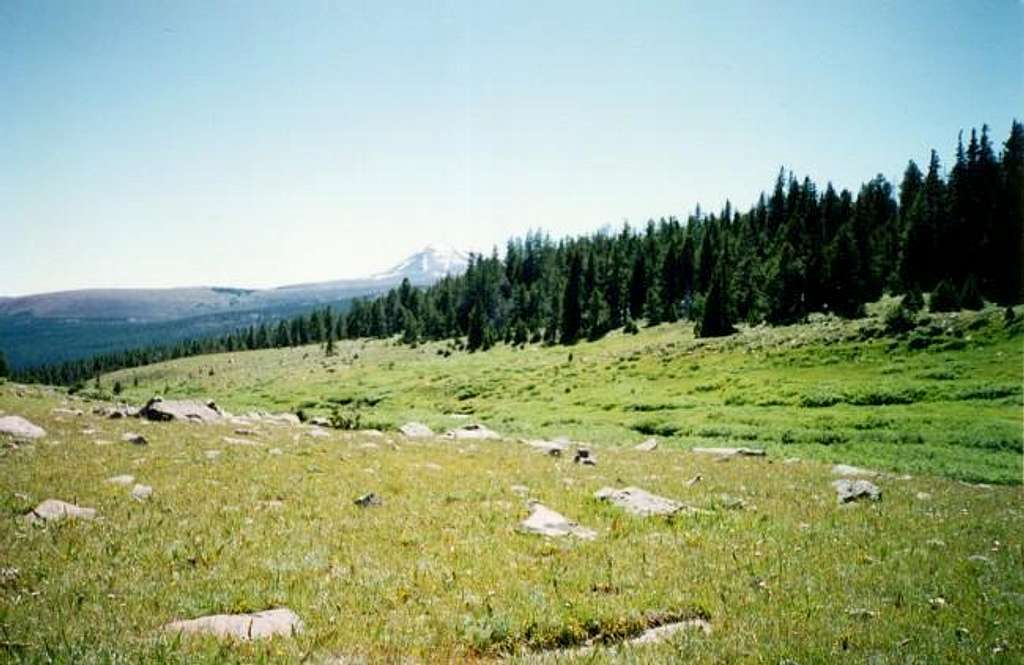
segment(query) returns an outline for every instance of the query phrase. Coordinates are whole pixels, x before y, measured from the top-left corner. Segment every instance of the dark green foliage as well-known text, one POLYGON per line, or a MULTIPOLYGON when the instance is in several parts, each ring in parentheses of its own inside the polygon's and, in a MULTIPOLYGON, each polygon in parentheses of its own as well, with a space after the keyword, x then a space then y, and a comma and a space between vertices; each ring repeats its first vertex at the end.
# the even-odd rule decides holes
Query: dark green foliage
POLYGON ((885 323, 886 331, 890 334, 898 335, 911 331, 916 325, 915 313, 902 303, 893 306, 886 312, 885 319, 885 323))
POLYGON ((9 375, 9 370, 5 355, 4 355, 3 351, 0 351, 0 378, 5 378, 9 375))
POLYGON ((705 300, 702 317, 698 328, 695 332, 701 337, 716 337, 729 335, 735 332, 729 313, 726 298, 724 276, 724 269, 718 267, 713 276, 708 294, 705 300))
POLYGON ((935 312, 947 312, 958 311, 960 307, 958 296, 949 280, 941 280, 935 287, 929 300, 929 310, 935 312))
POLYGON ((959 299, 960 307, 964 309, 977 311, 984 307, 984 303, 975 277, 972 275, 967 278, 960 293, 959 299))
POLYGON ((120 395, 123 391, 123 387, 120 381, 115 381, 113 386, 112 391, 114 395, 120 395))
POLYGON ((915 285, 908 290, 903 297, 902 305, 907 311, 915 313, 924 308, 924 300, 922 292, 915 285))

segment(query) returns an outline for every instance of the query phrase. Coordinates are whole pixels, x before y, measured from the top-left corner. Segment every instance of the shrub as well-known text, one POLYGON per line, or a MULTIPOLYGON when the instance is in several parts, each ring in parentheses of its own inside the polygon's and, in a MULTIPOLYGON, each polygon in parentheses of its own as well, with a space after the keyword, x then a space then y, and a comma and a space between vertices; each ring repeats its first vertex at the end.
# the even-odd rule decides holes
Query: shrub
POLYGON ((957 295, 951 283, 947 280, 943 280, 938 283, 933 291, 929 300, 929 310, 935 312, 947 312, 958 311, 960 307, 957 295))
POLYGON ((923 308, 924 304, 923 296, 919 288, 916 285, 908 290, 902 300, 902 306, 911 312, 918 312, 923 308))
POLYGON ((890 334, 903 334, 913 329, 916 324, 915 317, 912 311, 907 308, 903 303, 901 303, 890 308, 885 315, 885 322, 886 332, 890 334))
POLYGON ((978 287, 976 278, 972 275, 967 278, 964 284, 959 297, 960 305, 963 309, 971 310, 975 311, 980 310, 984 307, 984 303, 978 287))

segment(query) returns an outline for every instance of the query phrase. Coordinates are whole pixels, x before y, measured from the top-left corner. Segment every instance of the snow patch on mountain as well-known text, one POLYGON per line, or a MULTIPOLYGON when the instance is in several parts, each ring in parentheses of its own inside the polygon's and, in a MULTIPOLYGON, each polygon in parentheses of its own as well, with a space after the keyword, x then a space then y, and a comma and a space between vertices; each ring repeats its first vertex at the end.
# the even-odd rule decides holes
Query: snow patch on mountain
POLYGON ((387 271, 372 275, 371 279, 378 282, 397 282, 407 277, 413 285, 428 285, 448 275, 458 275, 465 271, 469 262, 469 254, 454 248, 435 245, 428 246, 397 264, 387 271))

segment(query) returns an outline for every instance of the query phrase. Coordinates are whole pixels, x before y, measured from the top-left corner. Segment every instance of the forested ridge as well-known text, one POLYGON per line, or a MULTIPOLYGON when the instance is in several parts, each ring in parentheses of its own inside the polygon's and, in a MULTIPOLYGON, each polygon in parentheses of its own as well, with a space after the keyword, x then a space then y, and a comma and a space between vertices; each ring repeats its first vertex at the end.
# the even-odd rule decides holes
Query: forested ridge
POLYGON ((324 308, 277 324, 246 328, 227 335, 185 341, 172 345, 129 350, 17 372, 18 380, 72 385, 112 370, 197 354, 321 343, 332 354, 336 339, 400 336, 405 343, 456 338, 470 350, 484 350, 499 342, 564 344, 599 338, 611 330, 689 318, 700 336, 730 335, 736 322, 780 324, 796 323, 814 311, 854 318, 883 293, 932 293, 932 309, 976 307, 985 299, 1003 304, 1021 303, 1024 244, 1024 125, 1014 120, 1007 140, 995 147, 987 126, 960 136, 951 166, 945 170, 935 150, 924 169, 910 160, 897 187, 879 174, 854 193, 780 171, 772 189, 743 213, 728 203, 717 213, 698 209, 683 221, 674 217, 558 241, 538 231, 508 242, 503 255, 474 256, 464 275, 446 277, 431 287, 417 289, 406 282, 379 298, 355 300, 345 313, 324 308))

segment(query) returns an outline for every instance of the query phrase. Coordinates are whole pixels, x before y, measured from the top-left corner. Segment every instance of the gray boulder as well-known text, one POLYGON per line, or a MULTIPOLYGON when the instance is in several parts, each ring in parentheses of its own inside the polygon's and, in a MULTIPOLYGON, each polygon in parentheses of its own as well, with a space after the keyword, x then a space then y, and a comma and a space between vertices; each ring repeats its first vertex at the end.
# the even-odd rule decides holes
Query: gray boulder
POLYGON ((571 536, 589 541, 597 536, 596 532, 569 520, 560 514, 536 502, 530 502, 531 513, 528 518, 521 523, 521 528, 527 532, 550 537, 560 537, 571 536))
POLYGON ((873 477, 878 475, 877 472, 850 465, 842 464, 837 464, 832 467, 832 472, 834 475, 855 477, 856 476, 860 476, 873 477))
POLYGON ((881 490, 873 483, 869 481, 861 479, 854 480, 844 479, 834 480, 832 484, 836 491, 838 503, 843 504, 863 499, 877 501, 881 499, 881 490))
POLYGON ((658 441, 654 438, 649 438, 634 447, 634 449, 638 451, 647 452, 654 451, 658 446, 658 441))
POLYGON ((493 439, 499 439, 500 435, 492 430, 481 424, 468 424, 461 427, 450 430, 444 435, 446 438, 459 440, 466 439, 476 439, 480 440, 493 439))
POLYGON ((45 430, 20 416, 13 415, 9 416, 0 417, 0 435, 4 435, 16 439, 31 440, 40 438, 46 435, 45 430))
POLYGON ((171 421, 175 420, 206 423, 220 422, 223 418, 223 414, 212 401, 206 403, 196 400, 164 400, 160 397, 153 397, 139 412, 140 416, 149 420, 158 421, 171 421))
POLYGON ((73 519, 92 520, 96 515, 96 509, 83 507, 55 499, 46 499, 26 515, 26 519, 30 523, 56 521, 64 519, 73 519))
POLYGON ((671 515, 681 511, 693 512, 695 509, 680 502, 653 494, 635 487, 628 487, 620 489, 606 487, 597 491, 594 496, 598 500, 607 501, 623 509, 632 514, 643 517, 657 515, 671 515))
POLYGON ((132 498, 138 501, 144 501, 151 497, 153 493, 153 489, 151 486, 139 484, 135 484, 132 490, 131 495, 132 498))
POLYGON ((741 456, 750 456, 763 457, 767 453, 762 449, 754 449, 743 447, 715 447, 711 448, 703 447, 692 448, 692 452, 700 454, 707 454, 714 455, 719 458, 727 458, 741 456))
POLYGON ((561 456, 567 449, 567 444, 561 441, 533 440, 526 440, 525 443, 529 446, 545 454, 556 457, 561 456))
POLYGON ((406 437, 411 438, 426 438, 434 436, 434 432, 426 425, 418 422, 410 422, 403 425, 399 428, 400 433, 406 437))
POLYGON ((254 613, 229 615, 212 615, 184 621, 176 621, 164 626, 165 631, 183 634, 207 634, 222 638, 245 641, 268 638, 276 636, 292 636, 303 631, 304 625, 300 618, 288 608, 281 608, 254 613))
POLYGON ((147 439, 142 435, 138 433, 132 432, 128 432, 122 435, 122 440, 125 442, 130 443, 134 445, 147 445, 148 443, 147 439))

